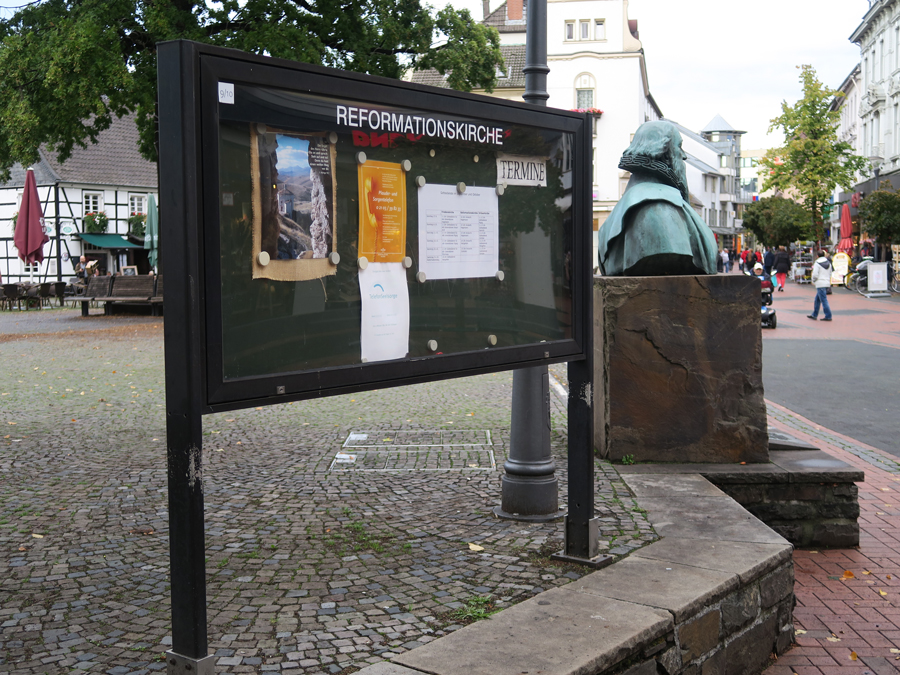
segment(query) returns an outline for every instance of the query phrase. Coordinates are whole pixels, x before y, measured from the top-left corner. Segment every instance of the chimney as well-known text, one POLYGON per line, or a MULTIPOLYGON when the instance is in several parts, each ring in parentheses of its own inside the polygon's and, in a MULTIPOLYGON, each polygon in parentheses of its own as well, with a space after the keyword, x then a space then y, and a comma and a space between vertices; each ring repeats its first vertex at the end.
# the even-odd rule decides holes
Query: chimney
POLYGON ((486 18, 485 19, 489 16, 490 12, 490 0, 482 0, 483 4, 483 18, 486 18))
POLYGON ((523 18, 523 0, 507 0, 507 21, 521 21, 523 18))

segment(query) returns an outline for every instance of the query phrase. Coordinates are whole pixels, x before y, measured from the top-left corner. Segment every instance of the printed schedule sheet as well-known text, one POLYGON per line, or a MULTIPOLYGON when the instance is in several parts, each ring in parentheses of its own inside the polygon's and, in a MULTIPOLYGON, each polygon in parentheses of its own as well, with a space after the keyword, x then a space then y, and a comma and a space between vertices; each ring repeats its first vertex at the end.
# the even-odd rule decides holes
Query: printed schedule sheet
POLYGON ((498 272, 499 244, 499 225, 498 198, 494 188, 484 187, 467 187, 464 193, 459 193, 455 185, 428 184, 419 189, 418 200, 419 235, 419 269, 424 271, 428 280, 440 279, 492 277, 498 272))

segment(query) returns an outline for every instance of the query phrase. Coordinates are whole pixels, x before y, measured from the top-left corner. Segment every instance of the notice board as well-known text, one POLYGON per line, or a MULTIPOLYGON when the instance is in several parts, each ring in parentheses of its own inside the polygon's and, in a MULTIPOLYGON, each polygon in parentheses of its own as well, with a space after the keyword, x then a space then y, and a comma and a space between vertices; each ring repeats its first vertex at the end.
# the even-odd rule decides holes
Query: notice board
POLYGON ((585 115, 294 63, 181 41, 164 45, 160 52, 161 87, 172 86, 161 122, 161 147, 178 142, 185 151, 161 151, 163 243, 167 324, 181 310, 196 342, 194 353, 202 375, 201 400, 206 412, 583 358, 590 341, 585 309, 590 301, 590 125, 585 115), (183 262, 181 270, 165 267, 169 259, 183 262))

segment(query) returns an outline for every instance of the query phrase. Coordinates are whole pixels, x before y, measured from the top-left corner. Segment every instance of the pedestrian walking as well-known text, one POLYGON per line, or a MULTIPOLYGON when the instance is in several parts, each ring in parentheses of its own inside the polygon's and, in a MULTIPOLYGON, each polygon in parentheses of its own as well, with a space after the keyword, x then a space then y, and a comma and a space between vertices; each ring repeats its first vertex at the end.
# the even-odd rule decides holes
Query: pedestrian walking
POLYGON ((719 258, 717 266, 718 272, 729 272, 728 265, 729 259, 728 252, 724 249, 722 249, 719 254, 719 258))
POLYGON ((790 255, 787 251, 784 246, 779 246, 777 251, 774 255, 774 261, 773 265, 776 276, 778 291, 783 291, 787 275, 790 269, 791 264, 790 259, 790 255))
POLYGON ((748 249, 745 249, 741 251, 739 258, 739 271, 743 273, 746 268, 747 270, 747 265, 748 249))
POLYGON ((774 258, 775 256, 772 247, 766 247, 765 252, 763 256, 763 264, 765 273, 767 276, 771 276, 774 263, 774 258))
POLYGON ((811 280, 816 289, 816 295, 812 314, 807 317, 816 321, 821 304, 824 313, 822 321, 832 321, 832 314, 827 297, 827 290, 831 285, 832 266, 824 250, 820 250, 818 259, 814 262, 812 270, 811 280))

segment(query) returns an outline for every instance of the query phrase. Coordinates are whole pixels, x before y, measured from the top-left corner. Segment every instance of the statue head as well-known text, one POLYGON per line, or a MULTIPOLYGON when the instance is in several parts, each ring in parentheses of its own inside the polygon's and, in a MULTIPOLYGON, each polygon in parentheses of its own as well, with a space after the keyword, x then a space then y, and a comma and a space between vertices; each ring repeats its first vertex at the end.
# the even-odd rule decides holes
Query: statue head
POLYGON ((623 154, 618 167, 634 174, 649 174, 666 184, 678 189, 687 202, 689 197, 681 134, 672 123, 665 121, 651 121, 643 124, 639 127, 630 146, 623 154))

